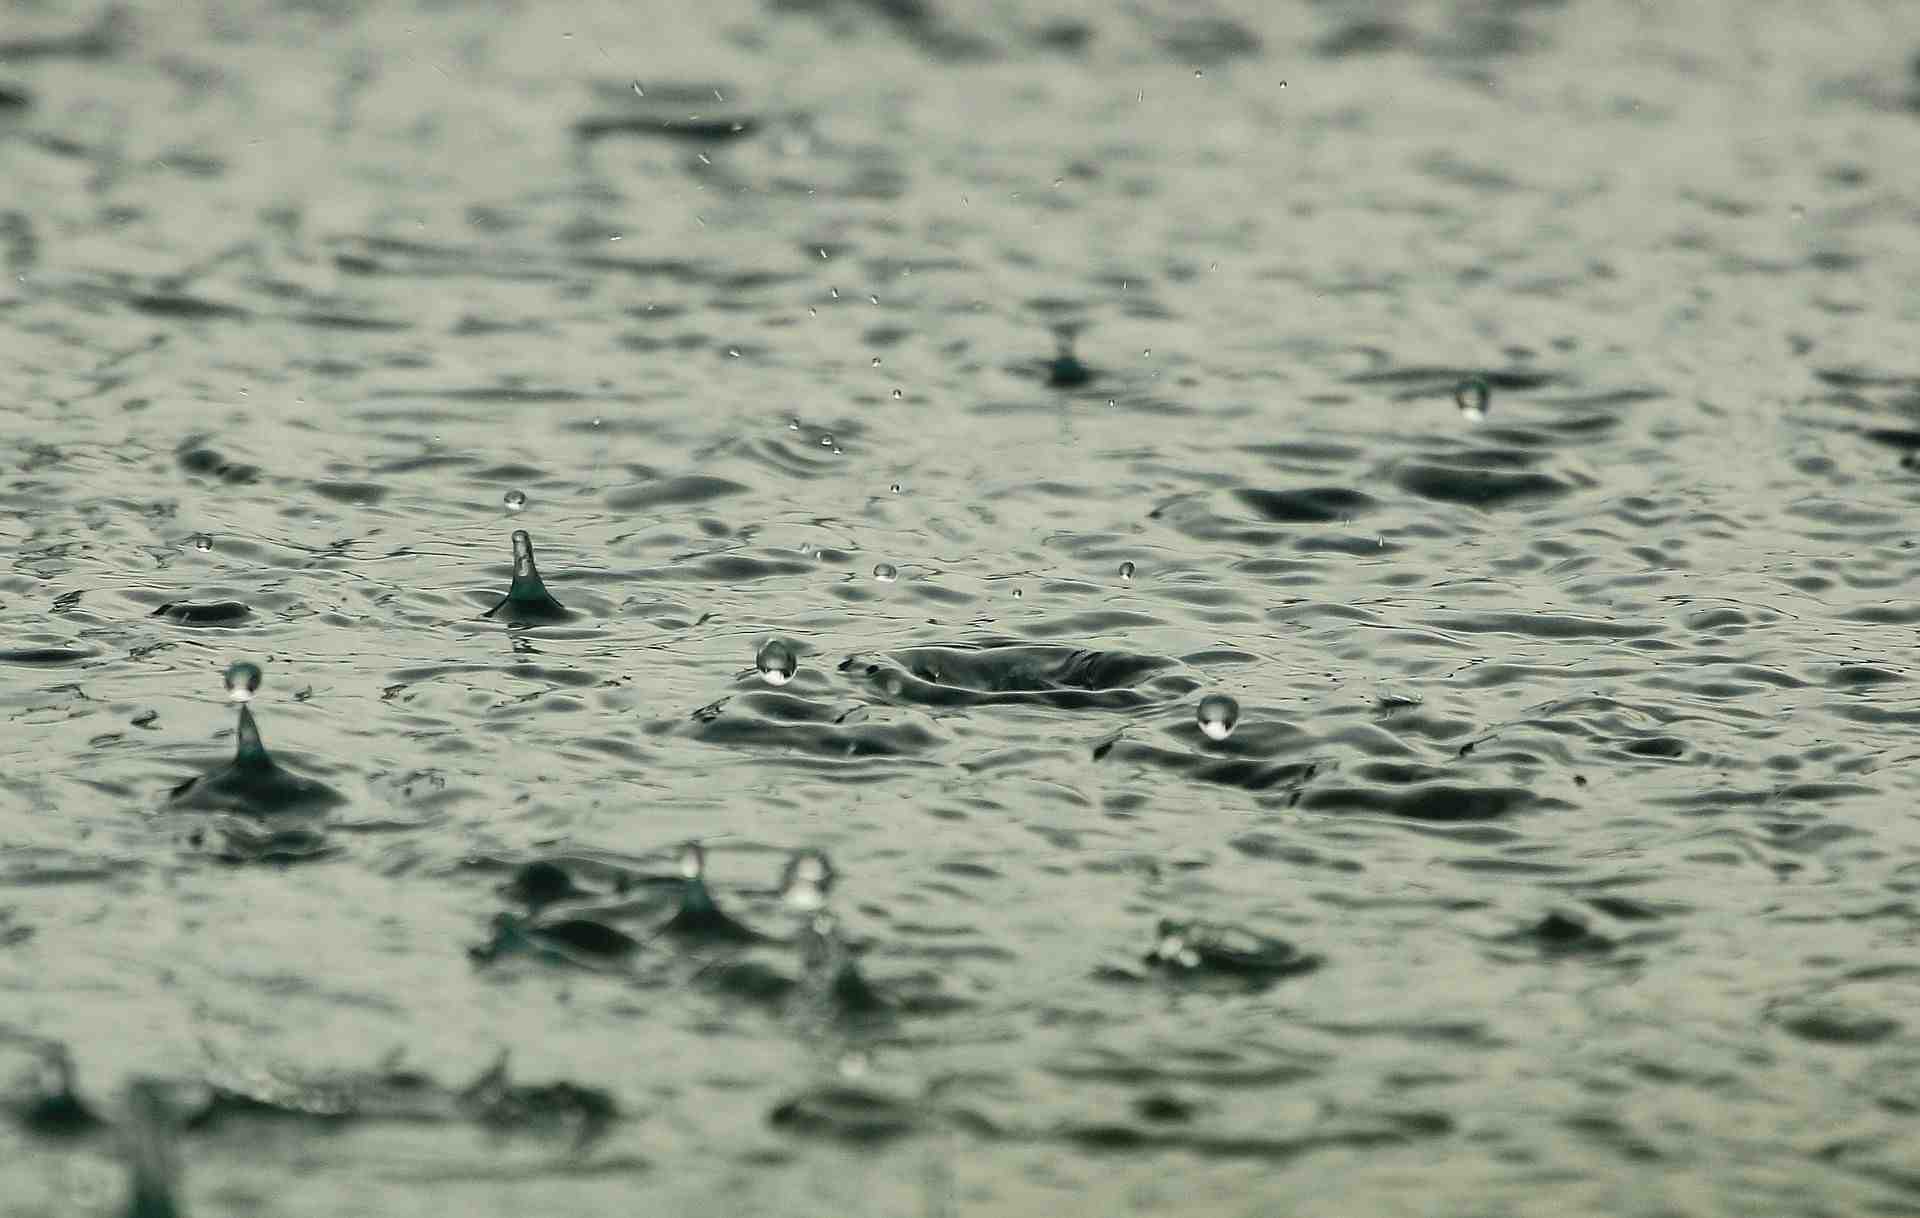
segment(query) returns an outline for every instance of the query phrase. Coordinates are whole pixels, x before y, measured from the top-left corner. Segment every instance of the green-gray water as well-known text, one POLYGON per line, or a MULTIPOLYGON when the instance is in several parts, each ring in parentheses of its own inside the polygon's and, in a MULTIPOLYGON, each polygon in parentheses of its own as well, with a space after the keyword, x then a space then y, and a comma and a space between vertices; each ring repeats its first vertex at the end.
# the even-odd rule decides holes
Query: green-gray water
POLYGON ((0 0, 0 1206, 9 1216, 1034 1215, 1920 1215, 1920 823, 1913 811, 1920 436, 1920 29, 1900 4, 886 0, 716 0, 712 4, 0 0), (258 663, 242 750, 223 672, 258 663), (514 531, 529 533, 548 597, 514 580, 514 531))

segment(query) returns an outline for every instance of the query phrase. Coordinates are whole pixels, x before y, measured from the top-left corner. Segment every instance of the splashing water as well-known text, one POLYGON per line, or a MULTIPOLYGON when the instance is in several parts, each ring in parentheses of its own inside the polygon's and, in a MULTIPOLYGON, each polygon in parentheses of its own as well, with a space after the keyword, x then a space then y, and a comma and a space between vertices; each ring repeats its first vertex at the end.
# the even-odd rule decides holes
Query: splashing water
POLYGON ((1210 694, 1200 700, 1196 713, 1197 724, 1204 735, 1216 742, 1226 740, 1234 731, 1240 716, 1240 707, 1236 700, 1225 694, 1210 694))

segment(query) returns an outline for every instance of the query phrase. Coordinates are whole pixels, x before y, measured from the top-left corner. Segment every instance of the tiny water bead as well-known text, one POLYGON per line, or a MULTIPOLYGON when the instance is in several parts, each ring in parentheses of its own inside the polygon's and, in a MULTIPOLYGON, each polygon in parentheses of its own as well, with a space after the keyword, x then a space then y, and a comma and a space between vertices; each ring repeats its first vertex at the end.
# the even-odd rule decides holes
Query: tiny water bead
POLYGON ((894 565, 882 562, 873 567, 873 575, 876 580, 885 583, 894 582, 897 578, 898 572, 894 565))
POLYGON ((200 552, 209 552, 213 547, 213 539, 207 534, 202 533, 192 536, 191 543, 194 549, 200 552))
POLYGON ((239 661, 229 665, 224 675, 224 683, 229 701, 240 704, 249 703, 260 686, 262 675, 260 668, 251 662, 239 661))
POLYGON ((794 853, 785 866, 781 886, 782 899, 789 908, 802 913, 814 913, 824 908, 834 880, 834 870, 826 855, 818 850, 806 849, 794 853))
POLYGON ((681 847, 677 857, 676 868, 683 879, 690 881, 701 881, 704 875, 705 863, 705 854, 703 846, 698 841, 688 841, 681 847))
POLYGON ((890 485, 890 493, 898 495, 902 493, 903 488, 901 483, 895 482, 890 485))
POLYGON ((903 397, 903 391, 897 387, 892 390, 892 398, 895 400, 901 400, 903 397))
POLYGON ((525 493, 517 489, 508 491, 503 498, 503 504, 508 513, 518 513, 527 507, 528 499, 525 493))
POLYGON ((831 448, 835 447, 835 440, 831 433, 823 433, 819 440, 820 447, 831 448))
POLYGON ((1135 564, 1131 561, 1125 561, 1120 566, 1118 572, 1120 579, 1130 582, 1134 577, 1136 570, 1135 564))
POLYGON ((1240 714, 1239 704, 1230 696, 1222 694, 1212 694, 1200 699, 1196 714, 1196 721, 1203 734, 1213 741, 1223 741, 1231 735, 1237 724, 1240 714))
POLYGON ((756 656, 756 667, 762 678, 770 685, 778 687, 787 684, 797 672, 797 655, 794 646, 785 640, 777 639, 768 642, 760 648, 756 656))
POLYGON ((1490 399, 1490 386, 1484 378, 1472 377, 1460 382, 1455 388, 1454 398, 1462 417, 1470 422, 1476 423, 1484 420, 1487 416, 1490 399))

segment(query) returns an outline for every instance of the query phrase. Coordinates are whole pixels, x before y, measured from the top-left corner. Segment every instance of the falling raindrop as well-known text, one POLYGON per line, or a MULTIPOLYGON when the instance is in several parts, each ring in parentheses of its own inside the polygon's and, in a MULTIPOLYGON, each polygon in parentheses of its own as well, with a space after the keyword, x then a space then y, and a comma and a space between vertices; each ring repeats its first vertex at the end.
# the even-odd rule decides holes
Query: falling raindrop
POLYGON ((1015 599, 1019 599, 1023 598, 1023 590, 1016 586, 1012 591, 1012 595, 1015 599))
POLYGON ((239 661, 230 665, 224 675, 224 684, 229 701, 241 704, 250 702, 260 685, 262 677, 261 669, 251 662, 239 661))
POLYGON ((1224 741, 1235 729, 1241 711, 1236 700, 1224 694, 1210 694, 1199 701, 1196 718, 1199 728, 1210 740, 1224 741))
POLYGON ((830 287, 830 294, 833 299, 838 299, 841 295, 836 287, 830 287))
POLYGON ((884 562, 876 565, 873 570, 873 577, 880 582, 886 583, 895 582, 898 573, 897 569, 892 565, 884 562))
POLYGON ((817 850, 805 849, 794 853, 785 865, 781 885, 782 899, 789 908, 802 913, 813 913, 824 909, 835 878, 833 867, 825 854, 817 850))
POLYGON ((892 390, 892 398, 895 400, 901 400, 903 397, 903 391, 897 387, 892 390))
POLYGON ((870 303, 877 306, 880 303, 878 299, 877 295, 869 295, 870 303))
POLYGON ((516 489, 507 492, 503 498, 504 507, 510 513, 517 513, 525 509, 529 500, 524 492, 516 489))
POLYGON ((209 535, 203 533, 192 536, 192 544, 194 549, 200 552, 209 552, 213 547, 213 540, 209 535))
POLYGON ((756 668, 767 683, 774 686, 783 686, 791 680, 797 670, 797 656, 794 646, 785 640, 773 639, 762 646, 756 656, 756 668))
POLYGON ((789 431, 799 431, 803 428, 799 418, 789 418, 788 427, 789 431))
POLYGON ((1455 388, 1454 398, 1462 417, 1472 423, 1482 422, 1487 416, 1490 398, 1490 386, 1484 378, 1472 377, 1460 382, 1455 388))
POLYGON ((871 362, 871 367, 877 368, 881 366, 882 362, 881 357, 877 356, 873 356, 871 362))
POLYGON ((1130 582, 1133 579, 1136 569, 1135 563, 1131 561, 1124 561, 1119 568, 1119 577, 1124 581, 1130 582))

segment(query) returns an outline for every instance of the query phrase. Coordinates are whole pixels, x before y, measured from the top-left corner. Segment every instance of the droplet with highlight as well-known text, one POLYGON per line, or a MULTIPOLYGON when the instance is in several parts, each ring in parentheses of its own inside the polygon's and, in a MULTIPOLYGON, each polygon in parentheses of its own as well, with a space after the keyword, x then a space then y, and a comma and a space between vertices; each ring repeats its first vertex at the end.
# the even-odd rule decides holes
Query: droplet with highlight
POLYGON ((1472 423, 1482 422, 1487 417, 1490 400, 1490 386, 1484 378, 1473 377, 1462 381, 1456 387, 1454 393, 1455 402, 1463 418, 1472 423))
POLYGON ((207 534, 202 533, 193 535, 191 542, 195 550, 203 553, 211 551, 213 547, 213 539, 207 534))
POLYGON ((1131 582, 1135 574, 1136 568, 1135 563, 1131 561, 1125 561, 1120 566, 1118 572, 1120 578, 1124 581, 1131 582))
POLYGON ((698 841, 688 841, 681 847, 676 864, 679 874, 687 881, 698 881, 703 878, 705 866, 705 855, 703 846, 698 841))
POLYGON ((762 646, 756 656, 756 667, 762 678, 769 684, 777 687, 787 684, 797 672, 797 655, 794 646, 785 640, 775 638, 762 646))
POLYGON ((819 850, 803 849, 794 853, 786 863, 781 884, 782 899, 789 908, 802 913, 815 913, 825 908, 835 877, 834 870, 826 855, 819 850))
POLYGON ((898 572, 894 565, 882 562, 873 567, 873 577, 880 582, 887 583, 894 582, 897 578, 898 572))
POLYGON ((1196 717, 1199 728, 1209 739, 1217 742, 1226 740, 1235 729, 1240 715, 1240 707, 1236 700, 1225 694, 1210 694, 1199 701, 1196 717))
POLYGON ((255 664, 245 661, 238 661, 229 666, 224 675, 224 684, 229 701, 238 704, 250 702, 260 685, 262 678, 261 669, 255 664))
POLYGON ((527 495, 522 491, 515 489, 507 492, 503 497, 503 505, 509 513, 518 513, 526 508, 528 501, 527 495))

